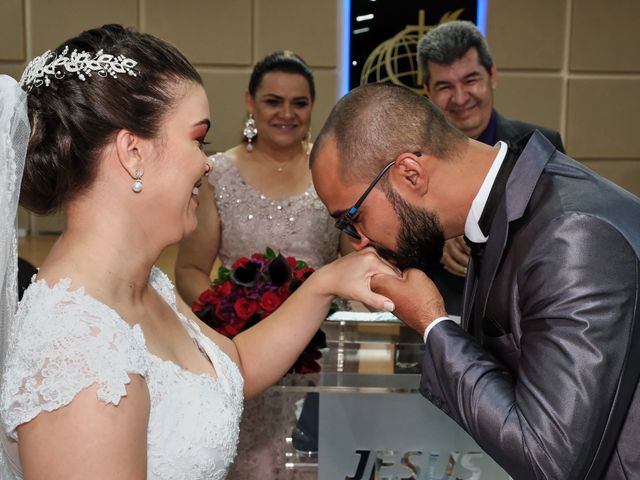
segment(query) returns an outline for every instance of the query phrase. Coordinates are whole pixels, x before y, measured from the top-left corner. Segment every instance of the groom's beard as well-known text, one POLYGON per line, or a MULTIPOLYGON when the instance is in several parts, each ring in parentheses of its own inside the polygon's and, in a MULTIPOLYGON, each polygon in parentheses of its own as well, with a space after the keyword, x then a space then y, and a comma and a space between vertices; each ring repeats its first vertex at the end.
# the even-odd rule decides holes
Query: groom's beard
POLYGON ((392 191, 387 196, 400 219, 400 229, 397 236, 397 252, 375 244, 376 249, 380 256, 389 260, 402 270, 409 268, 417 268, 428 274, 439 268, 444 246, 444 236, 440 224, 436 215, 428 210, 414 207, 402 199, 399 195, 392 191))

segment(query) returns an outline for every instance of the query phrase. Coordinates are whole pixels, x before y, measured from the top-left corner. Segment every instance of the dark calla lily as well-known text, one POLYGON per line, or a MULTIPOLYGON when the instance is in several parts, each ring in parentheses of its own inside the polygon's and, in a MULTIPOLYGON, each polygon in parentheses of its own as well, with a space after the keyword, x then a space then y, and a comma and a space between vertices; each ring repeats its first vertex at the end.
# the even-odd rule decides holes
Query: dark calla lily
POLYGON ((285 257, 279 254, 272 262, 269 266, 268 270, 271 281, 273 285, 278 286, 282 285, 289 281, 292 277, 292 271, 290 266, 285 257))
POLYGON ((238 267, 231 272, 231 278, 233 282, 239 285, 247 287, 252 287, 256 285, 260 266, 258 263, 250 261, 238 267))

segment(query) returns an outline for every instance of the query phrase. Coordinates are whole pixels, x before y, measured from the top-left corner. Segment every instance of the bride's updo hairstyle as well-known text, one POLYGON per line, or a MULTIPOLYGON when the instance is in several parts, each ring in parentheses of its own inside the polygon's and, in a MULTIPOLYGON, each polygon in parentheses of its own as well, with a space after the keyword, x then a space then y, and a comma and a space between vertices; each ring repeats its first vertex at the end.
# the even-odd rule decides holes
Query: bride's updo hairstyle
POLYGON ((185 81, 203 84, 199 74, 186 58, 173 46, 151 35, 126 29, 119 25, 106 25, 100 28, 86 31, 60 45, 47 59, 48 64, 55 61, 56 57, 70 57, 74 50, 96 56, 102 53, 134 61, 135 66, 129 72, 101 75, 95 71, 85 74, 68 69, 59 69, 58 75, 49 75, 45 82, 41 74, 38 82, 31 82, 23 87, 28 93, 28 112, 32 131, 27 153, 19 203, 40 215, 56 211, 92 184, 97 172, 97 163, 105 146, 111 141, 120 129, 127 129, 144 138, 157 138, 166 114, 173 108, 183 91, 176 86, 185 81))

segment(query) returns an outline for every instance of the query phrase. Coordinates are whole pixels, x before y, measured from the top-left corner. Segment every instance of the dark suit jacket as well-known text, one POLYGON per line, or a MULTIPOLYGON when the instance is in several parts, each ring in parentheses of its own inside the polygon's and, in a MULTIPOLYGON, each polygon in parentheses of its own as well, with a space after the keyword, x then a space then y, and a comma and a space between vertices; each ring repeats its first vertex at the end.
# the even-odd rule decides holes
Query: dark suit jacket
POLYGON ((517 120, 506 118, 496 111, 496 139, 504 141, 508 143, 516 143, 529 135, 535 130, 539 130, 561 153, 565 153, 565 149, 562 140, 561 135, 557 131, 533 124, 517 120))
POLYGON ((491 227, 478 279, 470 272, 465 290, 462 328, 448 320, 433 327, 427 340, 420 391, 467 430, 485 451, 516 479, 583 479, 591 468, 596 451, 613 452, 603 458, 604 471, 591 470, 589 478, 623 479, 640 478, 640 392, 638 385, 640 358, 640 200, 557 151, 538 131, 534 133, 515 165, 491 227), (470 320, 476 325, 475 337, 464 331, 470 320), (610 428, 619 418, 622 428, 610 428))
MULTIPOLYGON (((533 124, 517 120, 510 119, 503 116, 496 112, 496 139, 504 141, 510 144, 516 143, 537 129, 561 152, 566 153, 559 132, 533 124)), ((451 274, 439 266, 436 271, 428 272, 430 277, 438 287, 444 299, 447 311, 450 315, 460 315, 462 310, 462 300, 464 284, 464 278, 451 274)))

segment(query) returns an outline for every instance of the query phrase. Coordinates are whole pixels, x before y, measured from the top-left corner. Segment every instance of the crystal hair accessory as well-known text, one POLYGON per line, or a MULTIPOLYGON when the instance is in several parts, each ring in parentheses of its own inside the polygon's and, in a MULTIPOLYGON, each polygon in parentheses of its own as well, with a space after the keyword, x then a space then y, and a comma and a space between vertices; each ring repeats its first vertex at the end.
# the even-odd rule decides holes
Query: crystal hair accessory
POLYGON ((51 51, 47 51, 32 60, 26 68, 18 84, 29 91, 34 87, 47 86, 51 84, 52 79, 61 79, 68 73, 76 74, 80 80, 85 81, 87 76, 91 77, 94 72, 103 77, 111 76, 116 79, 118 74, 127 74, 131 76, 138 76, 135 67, 139 62, 121 55, 106 54, 102 49, 94 53, 74 50, 69 55, 69 47, 65 46, 59 55, 51 51))

